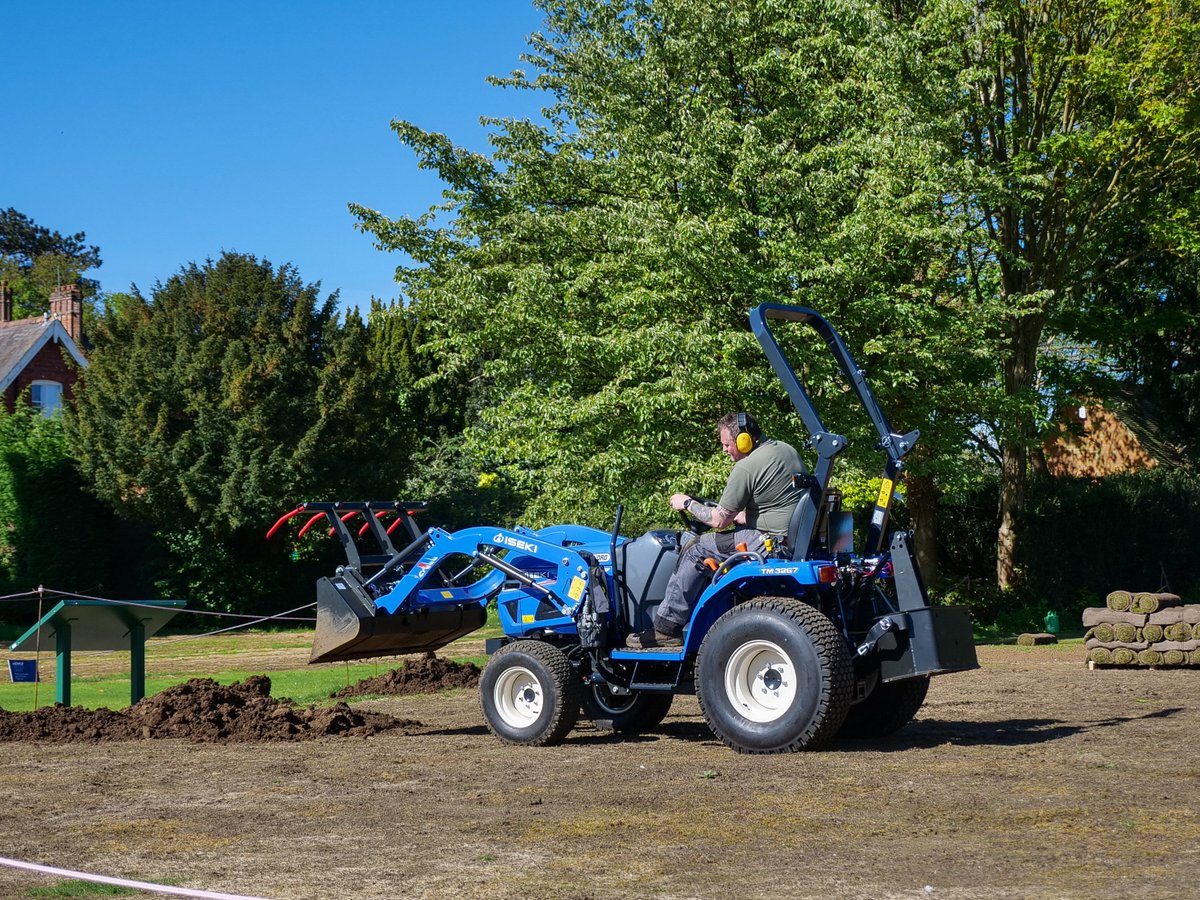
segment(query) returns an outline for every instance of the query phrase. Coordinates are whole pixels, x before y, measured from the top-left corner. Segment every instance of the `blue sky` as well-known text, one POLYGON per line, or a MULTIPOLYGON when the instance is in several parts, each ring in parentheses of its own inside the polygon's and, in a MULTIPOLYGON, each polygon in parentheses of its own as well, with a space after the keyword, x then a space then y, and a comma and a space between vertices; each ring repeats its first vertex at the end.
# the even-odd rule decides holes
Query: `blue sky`
POLYGON ((304 282, 321 282, 324 295, 340 289, 342 304, 366 307, 371 296, 396 299, 395 257, 374 249, 370 237, 355 230, 346 203, 357 202, 391 215, 420 214, 439 199, 441 185, 433 173, 422 171, 388 126, 393 119, 406 119, 479 151, 488 147, 480 116, 534 116, 540 102, 533 94, 489 86, 485 77, 521 68, 526 36, 540 27, 542 17, 527 0, 288 2, 66 2, 4 3, 5 44, 0 73, 7 128, 0 142, 0 208, 14 207, 40 225, 65 233, 83 232, 101 251, 103 266, 91 273, 106 291, 124 291, 134 283, 146 294, 189 262, 202 262, 229 249, 296 266, 304 282))

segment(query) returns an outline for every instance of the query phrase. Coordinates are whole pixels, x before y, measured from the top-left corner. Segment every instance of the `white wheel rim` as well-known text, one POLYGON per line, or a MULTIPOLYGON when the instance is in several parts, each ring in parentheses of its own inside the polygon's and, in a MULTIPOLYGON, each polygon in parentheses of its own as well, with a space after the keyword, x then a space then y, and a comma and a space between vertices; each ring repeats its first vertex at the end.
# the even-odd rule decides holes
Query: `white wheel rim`
POLYGON ((764 640, 754 640, 741 645, 732 655, 725 669, 725 690, 730 704, 743 716, 754 723, 770 723, 784 715, 792 706, 797 696, 796 669, 790 657, 775 643, 764 640))
POLYGON ((496 709, 506 725, 515 728, 525 728, 536 722, 543 710, 544 694, 541 682, 531 670, 522 666, 513 666, 505 670, 498 678, 493 691, 493 697, 496 709))

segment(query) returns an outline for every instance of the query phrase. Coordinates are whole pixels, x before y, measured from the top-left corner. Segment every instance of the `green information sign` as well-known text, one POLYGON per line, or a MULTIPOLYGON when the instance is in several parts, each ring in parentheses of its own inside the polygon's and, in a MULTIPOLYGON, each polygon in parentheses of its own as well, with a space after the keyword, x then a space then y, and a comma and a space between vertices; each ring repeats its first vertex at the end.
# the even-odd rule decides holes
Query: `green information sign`
POLYGON ((55 646, 57 661, 56 676, 57 702, 70 706, 71 650, 92 651, 130 650, 131 655, 131 703, 137 703, 145 694, 145 639, 156 633, 187 603, 183 600, 115 601, 84 599, 66 599, 61 601, 23 635, 11 644, 10 649, 30 651, 37 647, 55 646))

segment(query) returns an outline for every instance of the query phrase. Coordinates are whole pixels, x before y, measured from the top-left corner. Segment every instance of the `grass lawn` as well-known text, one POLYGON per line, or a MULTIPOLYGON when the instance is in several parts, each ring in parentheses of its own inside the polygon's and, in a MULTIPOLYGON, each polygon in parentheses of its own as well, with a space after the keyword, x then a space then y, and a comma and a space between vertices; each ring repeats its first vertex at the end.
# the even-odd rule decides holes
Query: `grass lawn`
MULTIPOLYGON (((403 664, 405 657, 391 657, 355 662, 306 666, 305 659, 313 637, 310 629, 286 631, 233 632, 212 636, 177 635, 148 640, 146 648, 146 692, 147 696, 194 678, 210 678, 225 684, 265 672, 272 680, 272 697, 289 698, 302 704, 331 702, 329 694, 365 678, 373 677, 403 664), (247 661, 247 653, 258 659, 284 656, 290 661, 261 668, 247 661)), ((85 674, 83 661, 93 654, 76 654, 71 687, 71 702, 75 707, 124 709, 130 702, 129 653, 107 653, 104 674, 85 674)), ((486 638, 503 636, 498 622, 493 618, 481 629, 438 652, 445 657, 482 666, 486 661, 481 642, 486 638)), ((27 711, 35 707, 35 685, 27 683, 9 684, 6 672, 0 668, 0 710, 27 711)), ((37 706, 47 706, 56 702, 53 649, 41 652, 42 683, 36 688, 37 706)), ((976 634, 977 644, 1015 644, 1015 636, 986 632, 976 634)), ((1068 632, 1060 635, 1059 650, 1076 653, 1083 632, 1068 632)), ((31 653, 14 653, 13 658, 33 658, 31 653)))
MULTIPOLYGON (((265 672, 271 679, 273 697, 292 699, 302 704, 332 702, 328 694, 361 680, 403 665, 404 657, 391 657, 354 662, 306 666, 305 661, 313 637, 310 629, 298 631, 260 632, 234 632, 208 637, 170 636, 146 641, 146 692, 147 696, 194 678, 210 678, 226 684, 265 672), (260 660, 278 655, 290 662, 260 667, 246 661, 248 654, 260 660)), ((74 653, 70 705, 88 708, 125 708, 130 703, 129 652, 100 654, 74 653), (85 674, 86 669, 97 667, 89 658, 103 657, 103 674, 85 674)), ((6 668, 0 670, 0 710, 27 711, 37 706, 53 705, 56 698, 54 649, 41 652, 41 684, 9 683, 6 668)), ((484 628, 438 652, 442 656, 483 665, 486 661, 481 640, 502 634, 497 622, 489 622, 484 628)), ((12 653, 13 658, 33 659, 31 653, 12 653)))

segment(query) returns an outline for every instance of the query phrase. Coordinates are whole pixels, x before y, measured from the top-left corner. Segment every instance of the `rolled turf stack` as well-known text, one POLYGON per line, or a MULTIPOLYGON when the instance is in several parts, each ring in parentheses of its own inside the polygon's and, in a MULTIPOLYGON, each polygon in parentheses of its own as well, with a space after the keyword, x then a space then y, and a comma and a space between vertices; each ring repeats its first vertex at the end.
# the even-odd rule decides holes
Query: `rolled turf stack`
POLYGON ((1105 607, 1084 609, 1081 622, 1087 630, 1085 641, 1089 664, 1096 666, 1165 667, 1200 667, 1200 604, 1183 604, 1177 595, 1158 592, 1115 591, 1108 595, 1105 607))

